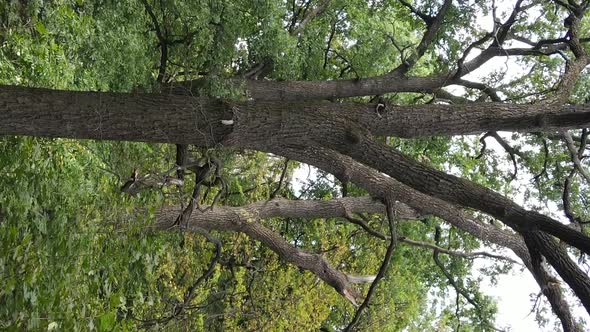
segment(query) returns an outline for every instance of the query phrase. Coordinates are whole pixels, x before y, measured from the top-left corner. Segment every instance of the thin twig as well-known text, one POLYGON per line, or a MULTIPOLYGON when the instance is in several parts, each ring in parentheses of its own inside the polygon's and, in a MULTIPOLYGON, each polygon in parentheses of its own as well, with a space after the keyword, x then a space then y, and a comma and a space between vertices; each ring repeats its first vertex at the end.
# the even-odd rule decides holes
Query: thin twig
POLYGON ((287 158, 285 161, 277 187, 271 194, 269 198, 269 200, 270 200, 274 199, 281 188, 287 172, 288 166, 290 160, 287 158))
POLYGON ((427 248, 434 250, 436 250, 441 253, 464 258, 490 257, 490 258, 507 261, 514 264, 521 265, 522 264, 508 257, 500 255, 492 254, 484 251, 472 252, 464 252, 446 249, 437 245, 428 242, 418 241, 413 240, 403 237, 398 237, 398 241, 415 246, 427 248))
POLYGON ((390 263, 393 252, 397 244, 396 215, 393 205, 395 203, 390 199, 386 199, 387 217, 389 223, 390 235, 390 242, 381 266, 374 280, 371 285, 363 302, 358 308, 353 318, 349 324, 343 331, 349 331, 355 327, 358 323, 363 310, 367 308, 369 305, 370 300, 379 282, 384 276, 387 269, 390 263))
MULTIPOLYGON (((584 168, 579 157, 579 149, 576 149, 571 134, 566 130, 561 130, 560 133, 563 138, 565 142, 570 155, 572 161, 576 170, 584 177, 586 181, 590 184, 590 174, 587 169, 584 168)), ((583 151, 584 147, 579 148, 583 151)), ((585 142, 585 137, 584 140, 585 142)))
MULTIPOLYGON (((439 257, 439 253, 440 253, 438 249, 434 249, 433 254, 433 259, 436 264, 443 273, 449 282, 453 286, 459 297, 459 294, 469 302, 473 306, 474 306, 480 317, 485 324, 492 329, 497 331, 501 331, 495 327, 481 316, 483 312, 479 304, 468 294, 466 290, 457 283, 450 272, 448 272, 439 257)), ((435 232, 435 241, 438 245, 440 241, 441 231, 440 227, 437 226, 435 232)))

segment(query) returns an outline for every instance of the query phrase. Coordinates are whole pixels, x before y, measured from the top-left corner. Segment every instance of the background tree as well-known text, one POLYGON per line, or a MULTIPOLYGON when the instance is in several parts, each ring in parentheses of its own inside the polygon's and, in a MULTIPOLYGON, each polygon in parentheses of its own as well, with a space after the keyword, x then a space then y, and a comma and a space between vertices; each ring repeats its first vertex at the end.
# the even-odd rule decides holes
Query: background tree
POLYGON ((144 0, 140 1, 57 1, 48 6, 34 2, 1 4, 0 100, 1 168, 2 304, 1 327, 16 329, 165 329, 328 330, 350 329, 417 330, 433 326, 457 330, 488 330, 502 328, 494 323, 495 303, 479 291, 482 274, 472 274, 473 258, 486 257, 496 262, 486 273, 493 277, 520 263, 531 272, 564 331, 580 331, 584 328, 570 310, 568 291, 590 311, 590 283, 586 256, 590 251, 587 223, 588 160, 586 156, 590 108, 587 104, 587 2, 567 1, 502 3, 373 1, 212 1, 206 4, 144 0), (529 71, 515 72, 499 69, 478 81, 473 73, 494 58, 514 59, 529 71), (301 189, 290 183, 298 161, 317 167, 317 176, 301 189), (484 147, 491 137, 507 152, 505 163, 484 147), (491 252, 510 249, 521 262, 491 252), (526 199, 523 207, 510 200, 519 195, 526 199), (494 24, 487 28, 477 22, 484 17, 494 24), (513 131, 511 138, 497 131, 513 131), (444 90, 454 84, 464 89, 444 90), (11 136, 62 137, 55 139, 11 136), (457 301, 445 301, 450 293, 457 301))

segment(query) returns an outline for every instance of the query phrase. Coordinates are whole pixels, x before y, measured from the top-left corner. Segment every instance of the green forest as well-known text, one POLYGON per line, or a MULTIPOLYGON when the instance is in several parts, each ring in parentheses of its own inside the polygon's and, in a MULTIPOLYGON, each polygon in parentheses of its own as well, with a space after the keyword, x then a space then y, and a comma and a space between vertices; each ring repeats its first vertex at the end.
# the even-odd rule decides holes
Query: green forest
POLYGON ((516 1, 430 0, 27 0, 0 0, 0 331, 511 331, 510 322, 498 321, 499 299, 481 288, 506 274, 531 274, 537 284, 530 298, 530 315, 543 331, 583 331, 590 328, 590 144, 590 25, 588 0, 516 1))

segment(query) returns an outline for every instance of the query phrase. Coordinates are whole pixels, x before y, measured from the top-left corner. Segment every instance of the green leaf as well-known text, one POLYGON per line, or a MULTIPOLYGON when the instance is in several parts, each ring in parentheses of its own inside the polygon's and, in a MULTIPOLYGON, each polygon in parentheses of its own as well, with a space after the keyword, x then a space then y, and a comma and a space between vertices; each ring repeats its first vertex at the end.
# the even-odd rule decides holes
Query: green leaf
POLYGON ((99 316, 97 325, 98 331, 112 331, 116 323, 116 312, 109 312, 99 316))
POLYGON ((35 24, 35 29, 39 34, 44 35, 48 34, 48 32, 45 26, 41 21, 37 21, 36 26, 35 24))

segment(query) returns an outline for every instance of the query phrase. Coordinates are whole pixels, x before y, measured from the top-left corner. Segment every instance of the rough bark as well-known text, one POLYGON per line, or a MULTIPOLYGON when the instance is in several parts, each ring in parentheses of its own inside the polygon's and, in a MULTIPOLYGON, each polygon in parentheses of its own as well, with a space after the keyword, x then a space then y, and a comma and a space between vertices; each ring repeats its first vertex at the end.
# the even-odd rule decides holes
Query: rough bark
MULTIPOLYGON (((278 199, 267 202, 258 203, 245 207, 225 207, 221 209, 209 210, 205 212, 195 211, 181 227, 195 232, 201 229, 223 231, 241 232, 258 241, 277 254, 286 261, 311 272, 331 286, 355 305, 359 292, 350 284, 357 283, 373 282, 374 276, 358 276, 344 273, 337 270, 321 255, 308 253, 295 247, 282 238, 279 234, 266 227, 259 222, 262 219, 275 216, 294 217, 310 217, 314 215, 314 208, 319 208, 318 212, 320 216, 344 215, 343 206, 348 206, 351 210, 359 212, 381 211, 385 208, 380 204, 367 199, 362 200, 344 199, 325 204, 318 202, 301 202, 278 199)), ((170 230, 174 225, 180 211, 179 207, 167 207, 159 211, 155 228, 162 230, 170 230)))
POLYGON ((221 101, 213 99, 198 99, 187 96, 175 96, 159 94, 125 94, 121 93, 65 91, 9 86, 0 86, 0 135, 28 135, 33 136, 104 139, 154 142, 189 143, 201 146, 213 146, 218 143, 231 131, 231 127, 222 125, 220 120, 233 118, 231 109, 221 101))
POLYGON ((527 211, 502 195, 480 185, 434 169, 410 159, 399 152, 372 139, 367 129, 352 123, 349 119, 333 117, 321 111, 295 113, 286 111, 280 112, 273 110, 260 108, 255 112, 247 110, 235 110, 234 115, 234 130, 227 138, 226 144, 281 154, 280 150, 276 150, 276 146, 302 148, 309 146, 324 147, 338 151, 389 175, 401 182, 417 190, 449 202, 476 209, 492 215, 518 231, 537 229, 544 231, 585 252, 590 254, 590 238, 583 234, 564 225, 553 219, 533 211, 527 211))
MULTIPOLYGON (((381 170, 418 189, 455 203, 478 206, 492 215, 500 215, 500 219, 517 219, 522 215, 531 217, 528 212, 513 206, 512 202, 486 189, 474 195, 473 184, 431 169, 408 159, 396 152, 378 145, 366 137, 367 130, 351 125, 351 120, 345 116, 334 117, 334 112, 313 106, 305 110, 295 108, 285 109, 285 105, 269 103, 255 110, 248 110, 254 103, 248 103, 247 107, 231 105, 216 100, 200 99, 184 96, 141 95, 56 91, 14 87, 0 87, 0 133, 56 137, 133 140, 176 143, 180 142, 208 146, 218 143, 243 147, 251 147, 288 156, 289 148, 299 151, 292 159, 304 161, 302 149, 311 146, 319 148, 325 144, 381 170), (234 120, 234 126, 222 125, 221 120, 234 120), (231 140, 226 140, 232 131, 231 140)), ((542 222, 536 225, 543 230, 561 232, 561 225, 547 226, 542 222)), ((575 108, 571 113, 587 119, 587 109, 579 113, 575 108)), ((463 229, 473 227, 471 233, 483 230, 466 222, 463 229)), ((447 220, 453 220, 453 211, 444 217, 442 212, 434 212, 447 220)), ((420 194, 424 196, 415 202, 424 202, 428 195, 420 194)), ((438 200, 438 205, 445 206, 445 202, 438 200)), ((531 212, 533 219, 540 216, 531 212)), ((541 215, 540 220, 550 219, 541 215)), ((578 238, 583 244, 586 238, 578 238)), ((576 232, 573 237, 582 236, 576 232)), ((408 200, 407 196, 398 200, 408 200)), ((317 160, 311 164, 317 165, 317 160)))
MULTIPOLYGON (((455 84, 463 85, 460 78, 473 72, 494 57, 503 56, 520 56, 525 55, 534 56, 553 53, 568 47, 563 43, 558 45, 548 45, 542 49, 531 48, 527 49, 505 49, 501 47, 490 47, 471 60, 460 65, 460 70, 455 70, 448 73, 425 77, 410 77, 402 75, 395 71, 387 75, 356 79, 309 81, 271 81, 244 79, 227 79, 224 84, 238 90, 243 88, 248 96, 258 101, 280 101, 284 102, 302 100, 326 100, 351 97, 378 95, 400 92, 429 93, 435 93, 444 87, 455 84)), ((198 95, 199 88, 206 83, 206 79, 200 79, 172 84, 168 89, 198 95)))
MULTIPOLYGON (((388 77, 380 76, 371 78, 323 81, 274 81, 239 79, 228 79, 225 83, 235 89, 245 89, 249 97, 259 101, 277 101, 318 100, 358 96, 377 95, 392 92, 432 92, 444 86, 452 84, 451 80, 447 77, 437 77, 433 78, 427 77, 388 77)), ((205 83, 204 79, 182 83, 180 89, 186 91, 196 91, 205 83)))
POLYGON ((576 295, 580 300, 588 313, 590 313, 590 281, 587 274, 574 262, 570 258, 566 250, 562 247, 552 238, 546 234, 536 231, 526 231, 523 235, 530 253, 536 252, 537 254, 541 254, 571 288, 576 295))
MULTIPOLYGON (((380 201, 367 197, 349 197, 329 200, 303 201, 280 199, 249 204, 241 207, 230 207, 226 206, 204 211, 195 211, 183 226, 190 230, 202 229, 207 230, 232 231, 242 232, 260 241, 278 254, 285 260, 310 271, 332 286, 342 294, 348 296, 355 293, 349 284, 356 281, 369 280, 369 277, 359 277, 341 273, 337 271, 321 256, 307 254, 293 247, 285 241, 277 234, 257 223, 260 219, 275 218, 302 218, 306 219, 339 217, 347 218, 349 213, 376 213, 385 214, 387 208, 380 201)), ((482 256, 504 259, 508 258, 483 252, 476 252, 470 253, 448 250, 426 242, 415 241, 401 237, 396 237, 399 241, 416 246, 439 250, 447 254, 468 258, 482 256)), ((159 214, 154 228, 162 230, 170 230, 176 219, 177 214, 181 211, 181 207, 165 207, 159 214)), ((417 217, 416 212, 399 202, 393 202, 391 206, 397 220, 417 217)))
POLYGON ((553 278, 542 268, 538 270, 534 269, 527 247, 521 236, 495 227, 491 225, 479 223, 455 206, 439 199, 421 193, 371 168, 357 162, 348 157, 327 149, 308 147, 302 150, 287 149, 282 151, 290 158, 314 165, 328 172, 352 182, 365 189, 373 196, 380 197, 387 197, 405 203, 420 215, 429 215, 438 216, 450 224, 466 232, 483 241, 489 242, 510 249, 520 258, 536 280, 551 306, 553 311, 562 323, 564 331, 582 331, 576 324, 567 302, 558 283, 547 281, 553 278))
MULTIPOLYGON (((392 73, 388 75, 357 79, 310 81, 272 81, 241 79, 228 79, 224 83, 235 89, 245 89, 249 97, 259 101, 275 101, 322 100, 351 97, 377 95, 398 92, 434 93, 444 87, 458 83, 460 77, 455 77, 458 71, 454 71, 450 73, 427 77, 410 77, 392 73)), ((524 50, 513 52, 497 47, 486 50, 470 61, 461 65, 460 75, 464 76, 474 71, 495 56, 522 55, 524 50)), ((197 96, 199 88, 205 84, 205 79, 200 79, 176 84, 169 88, 174 89, 178 88, 182 91, 189 91, 197 96)))
MULTIPOLYGON (((321 146, 336 150, 389 175, 401 182, 417 190, 449 202, 476 209, 496 217, 519 233, 536 234, 540 231, 550 234, 586 253, 590 253, 590 238, 579 231, 570 228, 553 219, 533 211, 528 211, 501 195, 481 185, 439 171, 408 158, 399 152, 371 139, 365 129, 351 123, 346 119, 327 119, 322 113, 301 115, 296 118, 291 118, 291 113, 283 112, 279 119, 273 118, 272 111, 266 112, 260 111, 254 116, 249 112, 236 111, 234 130, 228 139, 229 144, 240 144, 245 147, 281 154, 281 152, 272 150, 273 145, 287 147, 321 146)), ((550 264, 560 264, 553 267, 570 286, 590 312, 590 292, 586 290, 590 282, 587 276, 565 255, 561 255, 560 259, 551 259, 550 264)), ((559 250, 554 243, 547 243, 542 249, 542 255, 553 255, 559 250)))
POLYGON ((533 260, 527 251, 525 255, 530 257, 526 260, 523 260, 527 268, 531 273, 539 286, 540 286, 542 294, 547 298, 552 309, 561 322, 564 332, 581 332, 582 328, 575 320, 571 313, 569 306, 563 294, 559 281, 549 274, 542 265, 540 255, 533 260))
POLYGON ((548 107, 541 105, 515 105, 496 103, 489 103, 446 105, 423 105, 403 106, 387 105, 380 118, 375 111, 375 105, 352 103, 313 102, 305 103, 260 102, 228 103, 215 99, 175 95, 61 91, 11 86, 0 86, 0 133, 5 134, 142 141, 193 144, 201 146, 211 146, 223 141, 224 137, 231 132, 231 126, 223 125, 221 120, 232 120, 235 108, 253 118, 270 116, 280 123, 287 114, 290 118, 313 116, 317 126, 322 127, 334 118, 344 119, 358 124, 376 136, 419 137, 439 135, 462 135, 501 130, 530 132, 547 131, 566 128, 578 128, 590 126, 590 105, 569 105, 548 107))
MULTIPOLYGON (((367 197, 345 197, 329 200, 290 200, 281 198, 277 198, 267 201, 252 203, 244 207, 232 207, 226 206, 219 208, 209 209, 203 212, 197 210, 191 218, 191 223, 201 224, 209 221, 232 220, 241 213, 256 216, 257 219, 266 219, 274 217, 311 219, 314 218, 328 218, 339 217, 346 218, 351 213, 374 213, 385 214, 385 207, 380 201, 367 197)), ((420 217, 415 211, 404 204, 400 203, 395 205, 398 220, 411 219, 420 217)))
POLYGON ((392 136, 410 138, 429 136, 443 136, 477 134, 490 131, 512 131, 523 132, 552 131, 562 128, 582 128, 590 125, 590 105, 576 105, 550 106, 539 104, 527 104, 481 103, 445 105, 430 104, 426 105, 414 105, 408 106, 386 105, 385 110, 377 114, 375 104, 312 102, 292 102, 287 104, 272 102, 250 102, 236 105, 241 111, 255 113, 261 111, 274 112, 282 114, 288 112, 296 116, 308 114, 312 116, 320 114, 327 122, 332 118, 344 118, 364 128, 375 136, 392 136))
MULTIPOLYGON (((264 150, 268 145, 297 146, 326 146, 370 165, 414 188, 453 203, 474 208, 489 213, 513 227, 523 229, 538 228, 549 233, 590 254, 590 238, 551 219, 532 211, 526 211, 504 197, 486 188, 420 164, 387 147, 376 142, 367 136, 368 130, 364 127, 356 125, 348 118, 326 109, 313 107, 286 110, 275 103, 268 104, 250 103, 234 106, 210 99, 181 96, 112 94, 108 93, 70 92, 10 87, 3 87, 0 91, 0 131, 4 134, 24 134, 40 136, 106 139, 137 140, 178 143, 191 143, 203 146, 211 146, 219 143, 264 150), (223 125, 221 120, 234 120, 234 125, 223 125)), ((491 104, 501 108, 502 104, 491 104)))

